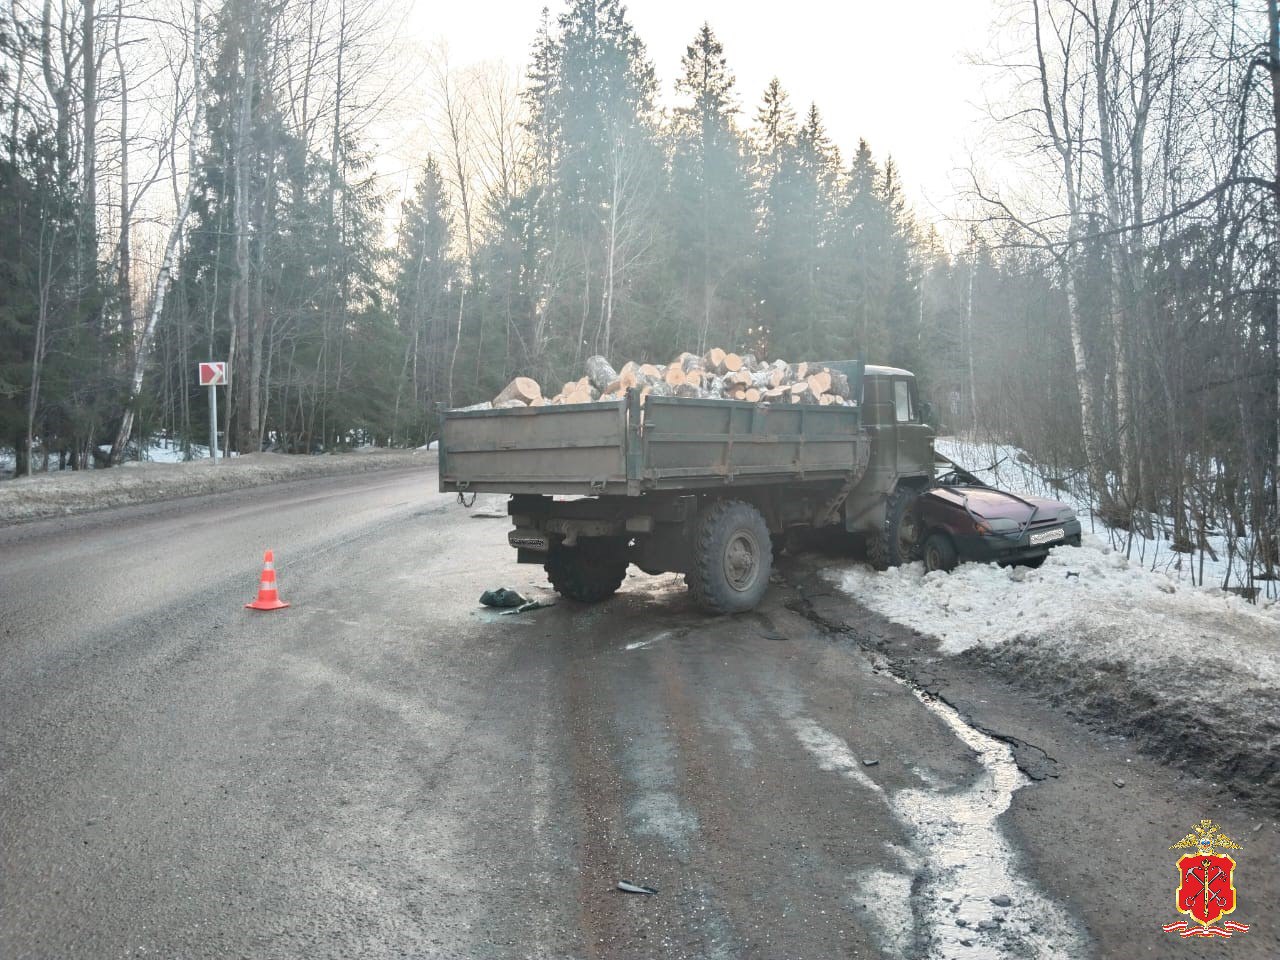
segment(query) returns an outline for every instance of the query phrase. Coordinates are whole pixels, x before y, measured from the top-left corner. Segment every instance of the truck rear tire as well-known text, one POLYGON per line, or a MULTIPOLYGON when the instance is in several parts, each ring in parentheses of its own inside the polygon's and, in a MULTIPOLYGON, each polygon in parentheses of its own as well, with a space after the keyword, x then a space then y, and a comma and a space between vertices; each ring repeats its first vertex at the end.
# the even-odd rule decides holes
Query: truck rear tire
POLYGON ((692 568, 686 578, 695 602, 708 611, 717 614, 735 613, 752 609, 758 604, 767 589, 772 565, 771 537, 763 517, 751 503, 735 500, 717 500, 705 508, 699 516, 693 544, 692 568))
POLYGON ((879 530, 866 537, 866 558, 876 570, 883 570, 916 560, 920 550, 918 521, 912 508, 919 491, 909 486, 899 485, 888 499, 884 521, 879 530))
POLYGON ((544 568, 556 592, 567 598, 588 603, 600 602, 616 593, 626 576, 627 563, 621 546, 606 538, 581 538, 574 548, 555 543, 549 552, 544 568))

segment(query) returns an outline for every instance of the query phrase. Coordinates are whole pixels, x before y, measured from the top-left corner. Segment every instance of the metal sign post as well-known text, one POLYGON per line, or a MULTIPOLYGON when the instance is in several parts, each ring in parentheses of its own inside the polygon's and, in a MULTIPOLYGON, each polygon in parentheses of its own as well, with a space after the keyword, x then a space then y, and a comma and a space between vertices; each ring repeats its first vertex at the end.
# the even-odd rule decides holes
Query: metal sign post
POLYGON ((213 463, 217 464, 219 458, 217 438, 217 410, 216 387, 227 383, 227 362, 202 362, 198 364, 200 384, 209 387, 210 438, 210 453, 213 463))

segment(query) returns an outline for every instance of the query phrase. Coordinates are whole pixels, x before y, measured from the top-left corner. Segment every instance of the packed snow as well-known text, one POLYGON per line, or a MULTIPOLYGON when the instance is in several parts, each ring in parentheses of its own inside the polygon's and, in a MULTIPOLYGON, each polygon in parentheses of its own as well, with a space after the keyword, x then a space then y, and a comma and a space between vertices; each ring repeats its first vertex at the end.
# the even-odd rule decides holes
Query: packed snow
POLYGON ((292 480, 419 465, 428 456, 425 452, 380 450, 363 456, 345 454, 302 456, 267 453, 253 454, 213 464, 209 459, 181 462, 134 463, 127 468, 51 472, 6 480, 0 483, 0 524, 74 514, 92 510, 187 497, 292 480))
MULTIPOLYGON (((1165 573, 1145 570, 1095 535, 1085 535, 1082 547, 1058 546, 1039 569, 971 563, 960 565, 953 573, 926 573, 919 561, 880 573, 860 566, 839 573, 841 588, 887 618, 937 637, 944 652, 959 653, 977 645, 994 647, 1032 637, 1050 645, 1063 657, 1099 663, 1125 659, 1170 671, 1170 676, 1183 675, 1190 665, 1216 659, 1232 664, 1233 675, 1280 687, 1280 606, 1268 600, 1256 605, 1218 589, 1180 584, 1165 573)), ((1200 681, 1212 685, 1213 676, 1200 681)))
POLYGON ((1046 701, 1119 733, 1134 736, 1160 758, 1189 765, 1198 775, 1233 784, 1239 794, 1280 805, 1280 604, 1264 597, 1255 605, 1232 593, 1178 579, 1175 572, 1150 569, 1095 534, 1085 533, 1081 547, 1059 546, 1039 569, 968 563, 949 573, 926 573, 919 561, 880 573, 861 565, 829 573, 843 591, 882 616, 936 639, 941 651, 991 669, 1043 695, 1046 701))
POLYGON ((1208 549, 1190 553, 1175 551, 1171 545, 1171 524, 1166 517, 1150 516, 1152 538, 1139 531, 1111 529, 1095 517, 1091 498, 1081 477, 1068 470, 1057 470, 1037 462, 1024 451, 1014 445, 949 436, 935 440, 935 449, 988 484, 1011 491, 1056 499, 1075 509, 1085 531, 1094 533, 1147 569, 1164 572, 1180 582, 1239 588, 1253 585, 1263 598, 1280 599, 1280 582, 1255 580, 1250 584, 1245 558, 1249 552, 1249 537, 1233 540, 1219 530, 1207 530, 1205 539, 1208 549))

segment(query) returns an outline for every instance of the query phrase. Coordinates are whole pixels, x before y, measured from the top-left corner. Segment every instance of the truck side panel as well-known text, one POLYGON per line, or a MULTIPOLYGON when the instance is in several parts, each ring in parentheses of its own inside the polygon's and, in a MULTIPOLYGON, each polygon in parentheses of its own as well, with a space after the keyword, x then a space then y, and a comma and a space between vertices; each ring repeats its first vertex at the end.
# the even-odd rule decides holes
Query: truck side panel
POLYGON ((620 492, 626 482, 626 407, 619 402, 447 413, 442 423, 440 489, 504 492, 587 494, 602 488, 620 492))
POLYGON ((650 491, 847 478, 866 464, 867 442, 860 429, 858 408, 837 406, 764 406, 738 401, 650 397, 642 409, 636 396, 632 401, 447 413, 443 421, 440 490, 579 495, 637 495, 650 491))
POLYGON ((839 406, 784 405, 760 405, 728 400, 690 401, 666 398, 650 398, 645 408, 643 432, 643 479, 658 482, 680 479, 715 478, 730 482, 778 482, 846 474, 858 464, 857 445, 860 441, 858 409, 839 406))

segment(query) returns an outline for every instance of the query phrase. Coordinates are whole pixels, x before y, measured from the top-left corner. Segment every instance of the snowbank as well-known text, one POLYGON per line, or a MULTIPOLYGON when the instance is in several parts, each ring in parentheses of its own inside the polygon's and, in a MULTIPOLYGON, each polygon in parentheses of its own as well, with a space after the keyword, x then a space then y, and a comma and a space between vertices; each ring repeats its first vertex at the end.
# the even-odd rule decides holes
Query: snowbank
POLYGON ((1097 537, 1086 535, 1082 548, 1057 547, 1039 570, 964 563, 953 574, 925 573, 919 562, 879 574, 863 566, 830 573, 844 591, 885 617, 938 639, 942 651, 986 664, 1079 714, 1141 739, 1161 757, 1193 765, 1199 775, 1232 780, 1241 792, 1280 803, 1280 604, 1253 605, 1219 589, 1194 587, 1134 564, 1097 537))
POLYGON ((964 467, 984 482, 1003 489, 1056 499, 1070 505, 1078 515, 1085 531, 1092 531, 1148 569, 1165 572, 1180 582, 1240 587, 1253 586, 1259 589, 1262 596, 1277 599, 1280 595, 1280 584, 1268 581, 1250 582, 1244 558, 1250 552, 1250 538, 1246 536, 1233 541, 1221 530, 1206 530, 1207 551, 1179 552, 1171 548, 1172 523, 1165 517, 1150 516, 1152 537, 1147 537, 1139 530, 1128 531, 1109 528, 1093 515, 1091 500, 1081 478, 1068 471, 1037 463, 1024 451, 1014 445, 991 442, 981 442, 959 437, 938 437, 935 443, 937 451, 964 467))
POLYGON ((71 514, 126 505, 188 497, 285 481, 414 466, 428 462, 426 452, 380 450, 363 455, 345 454, 310 456, 261 453, 220 461, 216 466, 208 459, 183 463, 136 463, 126 469, 119 468, 43 474, 0 481, 0 524, 71 514))

